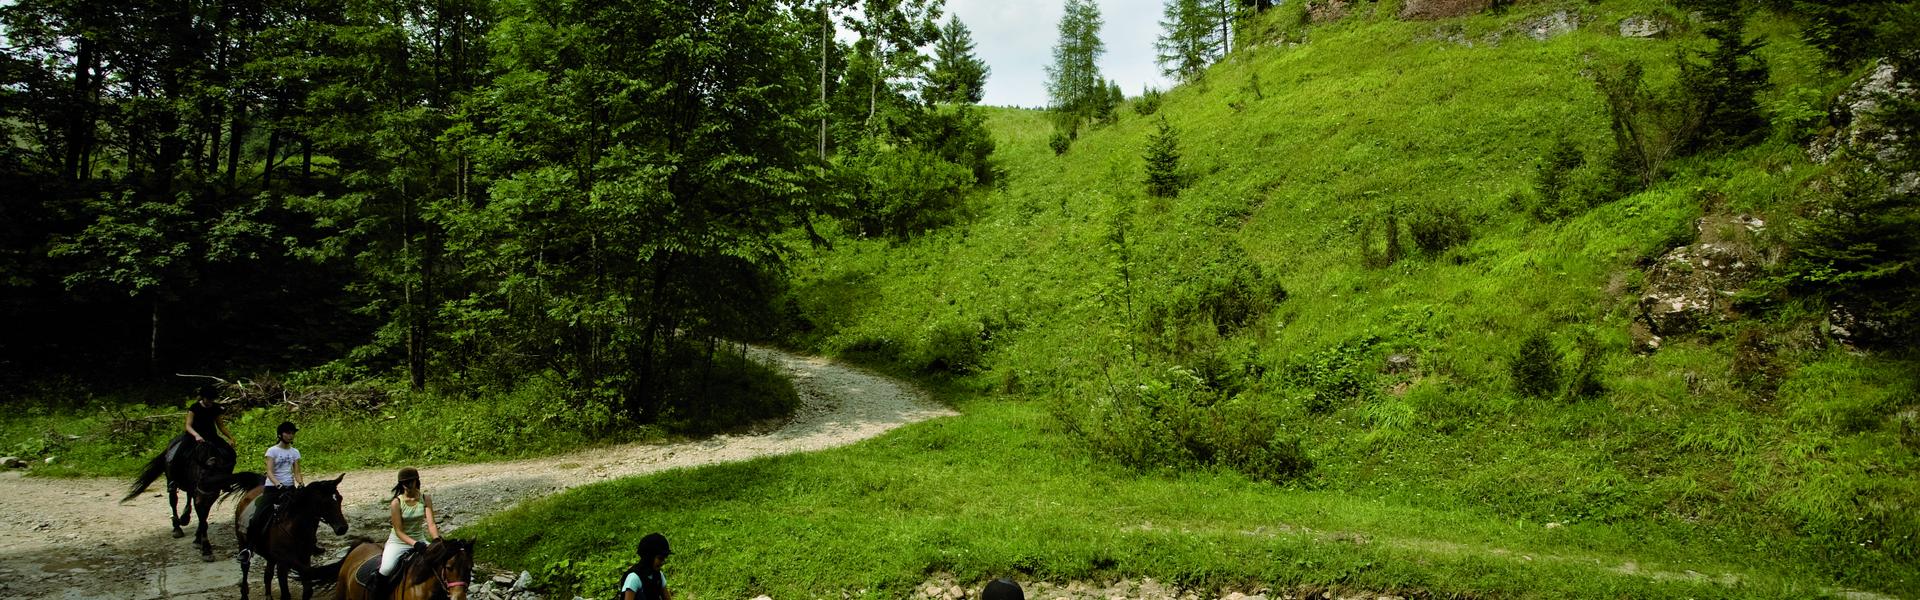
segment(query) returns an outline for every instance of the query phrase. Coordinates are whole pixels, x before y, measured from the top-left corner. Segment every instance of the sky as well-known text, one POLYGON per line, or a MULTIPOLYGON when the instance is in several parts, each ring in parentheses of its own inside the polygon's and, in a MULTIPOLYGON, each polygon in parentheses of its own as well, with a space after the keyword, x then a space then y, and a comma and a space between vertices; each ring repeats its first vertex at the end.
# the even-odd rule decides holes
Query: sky
MULTIPOLYGON (((970 30, 976 45, 975 54, 992 68, 985 89, 983 104, 1004 106, 1043 107, 1048 104, 1045 67, 1052 62, 1052 50, 1058 41, 1058 26, 1065 0, 946 0, 946 15, 957 15, 970 30)), ((1163 0, 1096 0, 1103 22, 1100 32, 1106 51, 1097 63, 1103 76, 1118 83, 1128 96, 1139 95, 1146 85, 1165 90, 1172 84, 1160 74, 1153 45, 1161 33, 1159 22, 1163 0)))

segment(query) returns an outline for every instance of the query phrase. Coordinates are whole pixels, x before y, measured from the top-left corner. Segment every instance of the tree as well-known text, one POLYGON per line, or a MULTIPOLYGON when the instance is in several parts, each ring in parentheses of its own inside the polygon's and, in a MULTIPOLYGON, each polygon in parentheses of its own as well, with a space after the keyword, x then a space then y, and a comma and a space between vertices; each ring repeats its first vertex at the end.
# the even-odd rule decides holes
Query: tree
POLYGON ((1053 50, 1053 63, 1046 70, 1049 78, 1047 85, 1054 109, 1076 119, 1091 116, 1107 94, 1107 85, 1098 68, 1097 61, 1104 51, 1103 43, 1099 36, 1102 20, 1099 9, 1092 0, 1067 0, 1065 11, 1058 25, 1059 40, 1053 50))
POLYGON ((945 0, 864 0, 862 7, 863 19, 853 23, 866 44, 873 73, 868 79, 869 101, 867 122, 870 127, 879 109, 880 90, 897 77, 911 77, 919 74, 924 67, 925 58, 918 49, 933 42, 941 32, 937 22, 945 0))
POLYGON ((1151 195, 1157 197, 1172 197, 1177 195, 1181 187, 1180 162, 1177 134, 1163 116, 1158 122, 1156 131, 1149 139, 1144 156, 1147 191, 1151 195))
POLYGON ((1202 0, 1166 0, 1160 24, 1164 31, 1156 43, 1157 59, 1164 75, 1186 81, 1197 79, 1216 57, 1221 41, 1214 16, 1202 0))
POLYGON ((1715 43, 1711 50, 1694 52, 1697 57, 1705 59, 1705 65, 1681 60, 1681 89, 1685 90, 1699 114, 1698 129, 1689 136, 1682 151, 1743 146, 1764 137, 1768 121, 1758 104, 1757 95, 1769 85, 1767 63, 1755 53, 1765 42, 1745 39, 1746 9, 1736 2, 1705 2, 1700 5, 1709 22, 1703 34, 1715 43))
POLYGON ((991 69, 973 54, 975 46, 968 28, 954 15, 941 29, 935 44, 936 58, 934 68, 928 78, 927 99, 932 102, 977 103, 982 100, 985 81, 991 69))

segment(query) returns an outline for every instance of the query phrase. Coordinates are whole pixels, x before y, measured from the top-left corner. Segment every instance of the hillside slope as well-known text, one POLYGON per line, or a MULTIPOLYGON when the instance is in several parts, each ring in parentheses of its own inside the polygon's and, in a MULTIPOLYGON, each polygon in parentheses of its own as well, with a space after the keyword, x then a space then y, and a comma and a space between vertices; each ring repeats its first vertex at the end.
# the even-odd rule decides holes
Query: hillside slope
MULTIPOLYGON (((1763 37, 1773 85, 1761 98, 1778 131, 1750 148, 1680 160, 1650 189, 1547 220, 1529 216, 1538 165, 1560 139, 1592 157, 1611 144, 1607 112, 1591 73, 1632 59, 1646 65, 1651 86, 1673 86, 1676 50, 1702 44, 1688 15, 1652 2, 1544 2, 1462 19, 1406 22, 1392 17, 1393 3, 1362 3, 1343 20, 1305 27, 1283 12, 1267 16, 1271 41, 1237 53, 1195 82, 1172 89, 1152 116, 1124 108, 1119 123, 1085 129, 1065 155, 1051 151, 1046 114, 992 109, 1004 184, 973 199, 965 222, 906 242, 845 238, 796 260, 798 307, 814 327, 799 342, 829 352, 863 356, 955 380, 968 389, 1041 405, 1099 454, 1136 465, 1184 468, 1197 442, 1214 455, 1298 443, 1314 467, 1280 484, 1412 507, 1459 509, 1545 527, 1594 525, 1593 536, 1723 557, 1758 571, 1774 570, 1902 595, 1920 593, 1915 366, 1908 358, 1854 351, 1806 310, 1743 311, 1724 302, 1697 327, 1651 332, 1640 301, 1672 278, 1669 251, 1703 241, 1722 245, 1763 268, 1774 262, 1820 168, 1806 157, 1807 130, 1852 76, 1824 73, 1789 17, 1761 13, 1748 30, 1763 37), (1171 199, 1145 194, 1142 151, 1161 117, 1178 133, 1188 187, 1171 199), (1539 396, 1517 392, 1513 366, 1532 335, 1543 334, 1560 384, 1539 396), (1471 234, 1463 244, 1428 252, 1414 244, 1415 224, 1456 217, 1471 234), (1621 37, 1617 24, 1631 16, 1671 23, 1666 39, 1621 37), (1558 12, 1581 24, 1571 32, 1529 37, 1558 12), (1240 423, 1260 434, 1250 443, 1229 442, 1240 423)), ((1266 463, 1213 457, 1227 467, 1266 463)))

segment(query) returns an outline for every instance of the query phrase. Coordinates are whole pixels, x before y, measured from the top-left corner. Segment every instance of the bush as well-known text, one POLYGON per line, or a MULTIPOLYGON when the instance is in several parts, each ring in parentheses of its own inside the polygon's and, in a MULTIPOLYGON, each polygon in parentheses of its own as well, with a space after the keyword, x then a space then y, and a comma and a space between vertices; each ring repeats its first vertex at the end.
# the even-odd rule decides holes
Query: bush
POLYGON ((1061 130, 1055 130, 1049 140, 1049 145, 1056 155, 1063 155, 1071 148, 1072 140, 1066 132, 1061 130))
POLYGON ((1463 244, 1471 239, 1472 231, 1467 218, 1456 208, 1450 207, 1426 207, 1414 212, 1410 219, 1409 228, 1416 247, 1430 256, 1440 254, 1455 246, 1463 244))
POLYGON ((1558 355, 1544 332, 1536 332, 1525 339, 1510 364, 1510 371, 1517 393, 1530 397, 1547 397, 1558 391, 1561 377, 1558 355))
POLYGON ((1214 395, 1206 393, 1199 378, 1182 368, 1174 367, 1164 373, 1115 390, 1116 396, 1095 403, 1090 426, 1080 430, 1096 452, 1127 466, 1143 469, 1174 469, 1212 466, 1232 469, 1255 479, 1280 482, 1308 473, 1315 466, 1297 437, 1284 431, 1277 418, 1263 413, 1252 403, 1239 402, 1213 403, 1214 395))
POLYGON ((1133 111, 1142 116, 1150 116, 1157 112, 1163 100, 1164 92, 1153 88, 1146 88, 1138 99, 1133 102, 1133 111))
POLYGON ((953 374, 966 374, 981 368, 986 350, 985 330, 978 322, 962 320, 949 320, 933 324, 925 331, 925 340, 915 361, 915 368, 924 372, 941 372, 953 374))
POLYGON ((1363 359, 1377 341, 1374 337, 1365 337, 1322 350, 1290 364, 1282 370, 1282 382, 1306 392, 1302 400, 1303 406, 1309 413, 1320 414, 1331 412, 1343 403, 1362 398, 1371 393, 1374 373, 1362 366, 1363 359))

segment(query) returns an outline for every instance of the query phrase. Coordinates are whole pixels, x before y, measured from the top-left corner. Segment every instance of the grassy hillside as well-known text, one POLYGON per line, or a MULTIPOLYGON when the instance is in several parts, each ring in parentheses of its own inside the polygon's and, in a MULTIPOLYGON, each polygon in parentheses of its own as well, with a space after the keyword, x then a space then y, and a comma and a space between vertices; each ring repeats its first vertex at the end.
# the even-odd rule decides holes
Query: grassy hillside
POLYGON ((1643 350, 1632 332, 1649 270, 1666 251, 1705 237, 1776 258, 1820 168, 1806 159, 1805 136, 1848 76, 1822 73, 1791 19, 1762 13, 1749 30, 1763 36, 1774 85, 1762 99, 1778 130, 1754 147, 1682 160, 1653 188, 1544 223, 1527 212, 1540 160, 1559 139, 1595 155, 1611 144, 1606 111, 1588 72, 1631 59, 1647 64, 1653 86, 1672 86, 1676 48, 1700 42, 1683 14, 1654 2, 1527 2, 1504 13, 1439 22, 1399 22, 1388 1, 1332 24, 1304 27, 1282 8, 1264 26, 1275 41, 1242 52, 1166 95, 1157 112, 1084 131, 1063 156, 1048 148, 1049 117, 1032 111, 992 110, 1003 185, 971 200, 963 223, 905 242, 847 238, 795 259, 797 307, 813 326, 796 343, 927 376, 966 414, 841 451, 666 475, 570 492, 480 526, 491 557, 546 571, 556 586, 591 585, 598 572, 614 573, 639 534, 662 529, 686 547, 673 577, 698 597, 797 596, 844 589, 891 597, 939 569, 974 581, 1001 575, 1053 579, 1149 576, 1195 586, 1320 585, 1487 596, 1802 596, 1853 590, 1920 596, 1920 440, 1914 435, 1915 363, 1907 358, 1856 352, 1827 338, 1815 309, 1790 306, 1735 315, 1643 350), (1174 199, 1145 195, 1142 150, 1161 117, 1178 133, 1188 186, 1174 199), (1511 369, 1526 337, 1545 336, 1553 364, 1591 389, 1534 397, 1516 392, 1511 369), (1388 259, 1388 230, 1455 213, 1472 233, 1463 245, 1388 259), (1569 7, 1585 21, 1578 30, 1542 41, 1521 34, 1530 19, 1569 7), (1668 40, 1620 38, 1614 25, 1628 15, 1658 15, 1679 24, 1668 40), (1268 476, 1259 451, 1298 444, 1313 468, 1292 476, 1268 476), (1178 441, 1197 442, 1228 468, 1193 470, 1178 441), (1742 377, 1755 359, 1766 363, 1767 386, 1742 377), (1758 218, 1770 227, 1725 226, 1735 215, 1758 218), (607 514, 624 515, 610 528, 592 526, 607 514))

